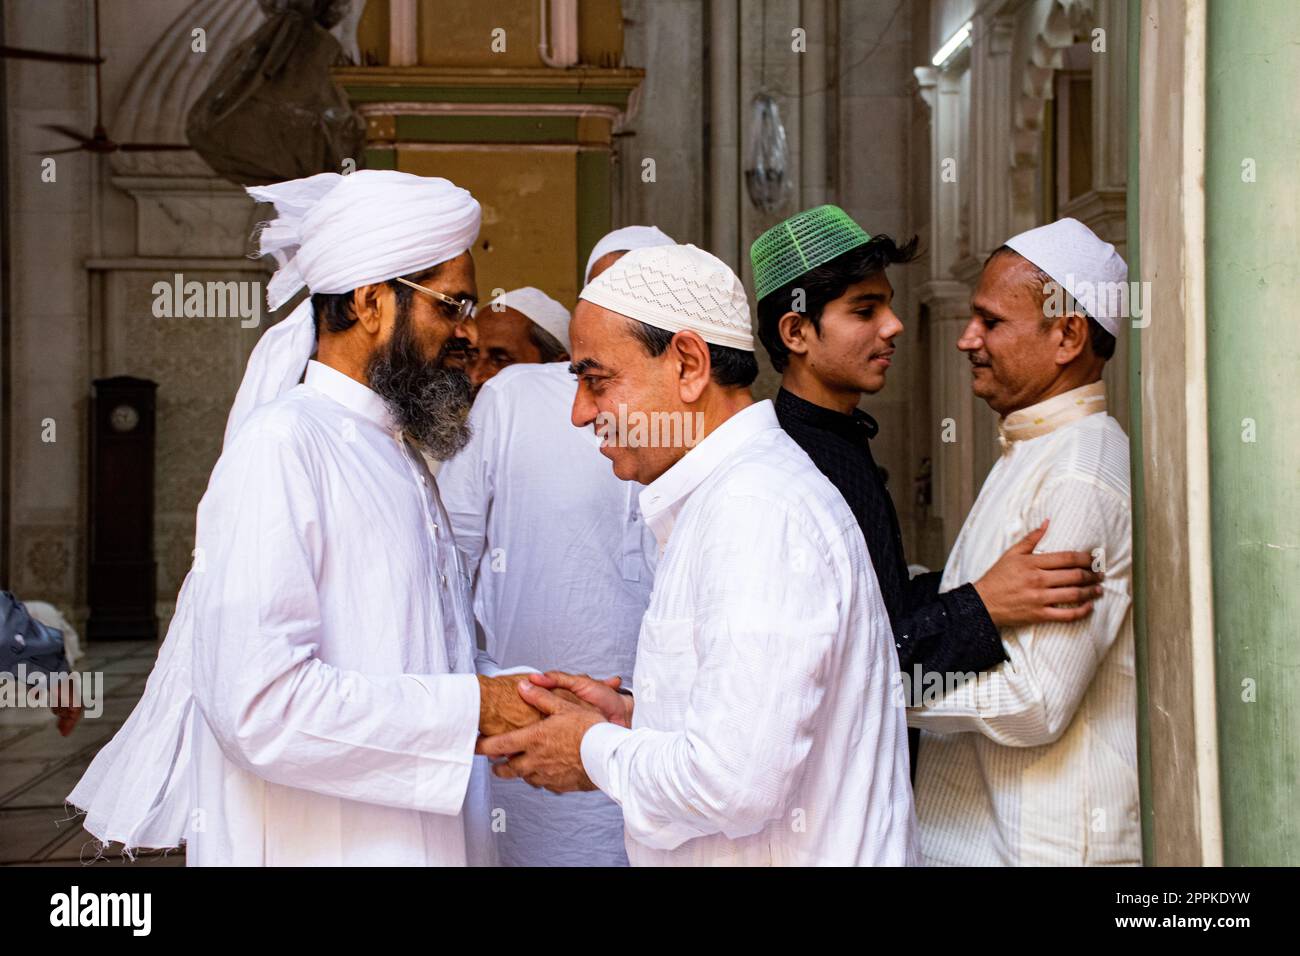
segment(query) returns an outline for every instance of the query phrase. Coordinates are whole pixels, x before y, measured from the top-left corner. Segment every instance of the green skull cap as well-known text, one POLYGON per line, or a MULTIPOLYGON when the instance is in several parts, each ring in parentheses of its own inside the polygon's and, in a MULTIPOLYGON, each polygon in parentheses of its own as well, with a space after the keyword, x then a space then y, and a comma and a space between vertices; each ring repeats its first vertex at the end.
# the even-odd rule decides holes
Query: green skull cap
POLYGON ((764 232, 752 243, 750 251, 757 299, 761 300, 770 293, 815 268, 848 251, 869 241, 872 237, 838 206, 828 204, 798 213, 764 232))

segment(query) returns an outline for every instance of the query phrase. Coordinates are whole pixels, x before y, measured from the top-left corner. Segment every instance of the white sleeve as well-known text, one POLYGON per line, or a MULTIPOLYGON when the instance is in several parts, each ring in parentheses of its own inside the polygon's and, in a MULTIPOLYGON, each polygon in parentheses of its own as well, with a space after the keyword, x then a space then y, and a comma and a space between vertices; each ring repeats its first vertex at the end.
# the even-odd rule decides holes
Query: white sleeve
POLYGON ((475 668, 477 673, 485 677, 507 676, 534 673, 541 673, 536 667, 528 666, 517 666, 503 669, 492 656, 484 649, 479 648, 476 654, 475 661, 475 668))
POLYGON ((1091 614, 1077 622, 1057 622, 1000 630, 1009 660, 943 693, 927 693, 923 686, 924 706, 908 709, 908 725, 939 733, 975 731, 1005 746, 1030 747, 1054 743, 1068 727, 1100 663, 1118 635, 1131 601, 1131 522, 1129 501, 1115 490, 1083 478, 1068 476, 1047 483, 1025 516, 1025 527, 1036 527, 1050 517, 1049 529, 1035 550, 1041 552, 1105 549, 1105 573, 1102 597, 1096 601, 1091 614))
MULTIPOLYGON (((322 627, 317 585, 324 545, 318 505, 320 492, 291 436, 262 434, 240 435, 239 448, 226 453, 224 466, 213 479, 215 498, 228 503, 201 517, 198 540, 207 570, 198 576, 194 612, 194 695, 204 717, 228 759, 265 780, 345 799, 442 814, 459 813, 467 786, 478 728, 479 692, 474 674, 373 676, 329 665, 316 656, 322 627)), ((373 641, 402 641, 406 635, 373 634, 373 641)), ((358 608, 357 630, 374 626, 358 608)), ((330 542, 331 547, 363 546, 362 542, 330 542)))
MULTIPOLYGON (((839 587, 846 572, 832 566, 827 545, 778 504, 745 495, 734 495, 719 503, 702 532, 694 601, 701 614, 691 625, 697 661, 696 678, 690 688, 684 731, 672 732, 598 724, 586 733, 581 746, 584 765, 592 781, 622 806, 628 834, 645 845, 668 850, 698 836, 721 833, 733 839, 752 834, 783 814, 815 736, 830 674, 841 610, 839 587)), ((638 672, 638 694, 672 691, 647 687, 647 675, 638 672)))
POLYGON ((497 447, 499 439, 500 421, 496 389, 484 385, 475 398, 469 417, 470 439, 463 449, 443 464, 437 477, 439 495, 450 520, 454 536, 472 580, 476 580, 482 556, 487 546, 486 531, 495 493, 497 447))

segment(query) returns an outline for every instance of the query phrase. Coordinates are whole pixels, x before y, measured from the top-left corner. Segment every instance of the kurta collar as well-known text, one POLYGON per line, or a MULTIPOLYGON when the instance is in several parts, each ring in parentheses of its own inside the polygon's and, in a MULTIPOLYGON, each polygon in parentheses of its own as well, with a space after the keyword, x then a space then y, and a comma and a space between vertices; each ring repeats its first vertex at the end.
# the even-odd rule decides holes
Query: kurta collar
POLYGON ((879 431, 878 423, 873 417, 859 409, 847 414, 811 402, 781 387, 778 393, 775 406, 779 414, 818 429, 832 432, 854 442, 873 439, 879 431))
POLYGON ((304 383, 347 408, 372 421, 388 432, 397 432, 396 424, 383 399, 371 389, 336 369, 315 360, 309 360, 307 367, 304 383))
POLYGON ((749 406, 729 418, 692 448, 675 464, 641 491, 639 498, 640 510, 646 524, 655 535, 661 550, 665 546, 679 512, 690 494, 724 462, 763 430, 780 428, 771 400, 763 400, 749 406))
POLYGON ((1026 408, 1010 413, 999 422, 999 441, 1003 454, 1007 453, 1016 442, 1037 438, 1050 433, 1063 426, 1093 414, 1106 412, 1107 406, 1105 383, 1099 381, 1066 392, 1026 408))

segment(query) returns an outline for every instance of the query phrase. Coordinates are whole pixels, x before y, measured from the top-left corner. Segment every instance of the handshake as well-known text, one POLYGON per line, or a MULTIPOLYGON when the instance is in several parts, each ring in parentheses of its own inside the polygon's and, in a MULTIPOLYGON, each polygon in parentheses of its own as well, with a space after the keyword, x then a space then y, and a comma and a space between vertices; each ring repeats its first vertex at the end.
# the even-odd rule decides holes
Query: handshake
POLYGON ((630 728, 634 699, 619 692, 620 678, 614 677, 604 680, 557 671, 520 675, 480 676, 480 735, 475 752, 493 759, 493 773, 502 779, 521 778, 531 785, 557 793, 596 789, 583 768, 580 749, 583 736, 592 725, 606 721, 630 728))

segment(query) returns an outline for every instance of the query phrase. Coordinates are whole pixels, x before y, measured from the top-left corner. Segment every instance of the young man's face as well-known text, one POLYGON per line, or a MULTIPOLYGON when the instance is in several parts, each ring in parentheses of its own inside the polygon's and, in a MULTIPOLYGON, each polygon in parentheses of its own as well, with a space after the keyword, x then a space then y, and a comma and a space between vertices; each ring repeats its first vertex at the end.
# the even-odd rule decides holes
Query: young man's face
POLYGON ((819 331, 813 331, 810 323, 806 323, 804 341, 808 349, 802 359, 808 372, 831 392, 875 394, 884 387, 894 351, 894 340, 903 332, 903 325, 892 309, 893 288, 883 270, 848 287, 842 295, 825 306, 821 315, 819 331))

